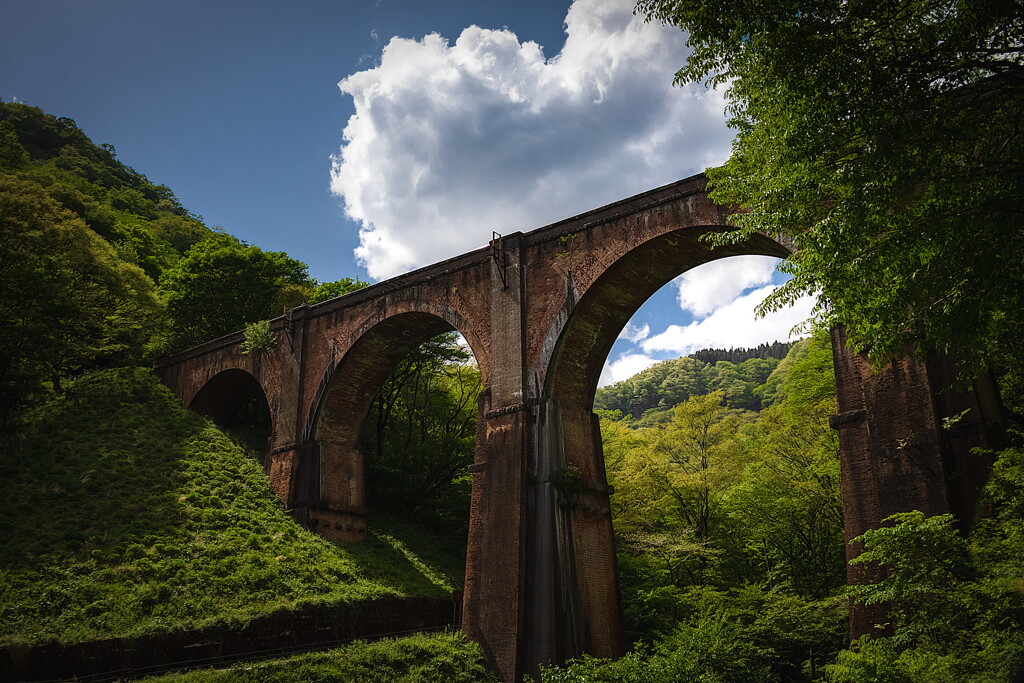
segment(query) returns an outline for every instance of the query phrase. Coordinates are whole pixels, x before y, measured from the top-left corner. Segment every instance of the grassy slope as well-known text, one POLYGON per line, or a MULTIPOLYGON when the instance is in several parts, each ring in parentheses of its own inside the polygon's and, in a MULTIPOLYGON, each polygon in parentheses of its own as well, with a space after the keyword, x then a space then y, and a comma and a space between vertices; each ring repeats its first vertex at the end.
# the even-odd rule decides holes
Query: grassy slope
POLYGON ((5 490, 0 502, 0 644, 55 639, 66 642, 243 621, 262 614, 311 603, 343 603, 394 595, 447 596, 460 581, 458 562, 439 548, 435 540, 385 518, 374 518, 377 527, 366 544, 355 546, 334 545, 300 528, 281 509, 260 467, 214 425, 183 409, 147 369, 96 372, 75 382, 62 397, 37 410, 0 454, 0 479, 5 490))

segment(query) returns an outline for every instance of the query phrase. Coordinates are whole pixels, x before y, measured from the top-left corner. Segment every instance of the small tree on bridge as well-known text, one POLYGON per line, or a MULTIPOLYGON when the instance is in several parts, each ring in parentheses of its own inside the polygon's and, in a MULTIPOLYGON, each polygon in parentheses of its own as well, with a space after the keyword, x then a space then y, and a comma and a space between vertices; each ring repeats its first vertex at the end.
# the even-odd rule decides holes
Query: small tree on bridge
POLYGON ((252 323, 246 325, 243 332, 243 340, 241 344, 242 353, 259 355, 268 351, 277 343, 277 335, 270 329, 270 320, 263 320, 252 323))

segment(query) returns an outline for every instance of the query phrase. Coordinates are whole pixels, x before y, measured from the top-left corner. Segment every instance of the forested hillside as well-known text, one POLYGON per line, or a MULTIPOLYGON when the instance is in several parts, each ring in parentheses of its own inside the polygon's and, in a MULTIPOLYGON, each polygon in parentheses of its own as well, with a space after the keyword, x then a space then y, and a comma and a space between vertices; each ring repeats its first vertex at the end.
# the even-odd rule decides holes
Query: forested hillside
POLYGON ((284 309, 305 301, 317 302, 365 285, 355 278, 320 284, 308 276, 306 265, 280 252, 267 252, 204 224, 201 218, 184 209, 172 191, 118 162, 111 146, 94 144, 70 119, 52 116, 25 104, 0 102, 0 286, 4 294, 0 308, 0 324, 6 335, 0 347, 0 427, 7 424, 14 411, 87 370, 144 363, 159 355, 240 329, 246 324, 280 315, 284 309))
POLYGON ((627 625, 633 639, 679 649, 678 655, 720 658, 720 662, 690 662, 693 667, 707 666, 730 680, 802 680, 804 666, 819 667, 845 645, 846 611, 838 592, 845 583, 844 548, 837 439, 827 420, 835 411, 835 389, 828 338, 815 337, 793 344, 784 360, 752 358, 735 365, 725 360, 709 365, 688 357, 667 361, 605 391, 628 384, 636 394, 655 395, 661 387, 662 403, 638 420, 617 411, 601 411, 606 466, 615 494, 612 501, 627 625), (731 393, 720 379, 742 377, 737 368, 763 368, 766 364, 775 368, 748 382, 746 391, 731 393), (681 399, 663 389, 685 373, 698 379, 681 399), (747 396, 762 396, 768 386, 772 396, 760 410, 750 410, 747 396))
POLYGON ((772 404, 775 399, 781 374, 768 381, 792 345, 777 342, 752 349, 709 349, 697 352, 689 356, 660 362, 626 380, 598 389, 594 404, 596 409, 615 410, 637 419, 644 417, 647 421, 657 421, 665 418, 665 411, 692 396, 704 395, 716 391, 722 391, 731 407, 755 411, 772 404))
POLYGON ((634 645, 630 654, 615 663, 584 657, 566 666, 545 668, 544 682, 618 681, 897 681, 1016 680, 1024 668, 1024 579, 1020 569, 1024 551, 1024 459, 1016 448, 1001 453, 985 497, 989 511, 969 540, 959 535, 949 514, 931 519, 913 512, 889 521, 892 526, 865 534, 863 562, 880 562, 891 569, 889 579, 847 590, 837 432, 828 425, 836 410, 831 348, 826 334, 794 343, 783 359, 703 362, 690 357, 662 362, 627 380, 598 391, 599 410, 608 478, 615 491, 611 499, 627 628, 634 645), (869 604, 896 600, 895 633, 884 631, 848 650, 847 613, 850 598, 869 604), (764 362, 775 367, 766 377, 753 374, 764 362))
MULTIPOLYGON (((0 103, 0 283, 4 295, 0 316, 0 415, 5 446, 0 455, 4 495, 0 499, 0 643, 69 642, 185 629, 214 624, 242 624, 267 613, 310 605, 341 605, 384 596, 449 597, 462 583, 465 550, 466 452, 471 453, 479 375, 452 337, 440 338, 403 363, 380 400, 388 417, 366 439, 381 456, 372 460, 369 475, 393 483, 395 497, 381 494, 370 514, 369 541, 356 547, 330 543, 295 524, 275 497, 244 432, 230 434, 182 408, 150 370, 153 357, 268 319, 301 302, 317 303, 366 285, 354 278, 318 284, 299 260, 246 244, 184 209, 171 191, 118 162, 111 147, 94 144, 70 119, 53 117, 25 104, 0 103), (426 415, 450 428, 395 432, 391 415, 426 415), (397 480, 376 473, 396 470, 405 474, 397 480), (415 494, 416 505, 395 504, 415 494)), ((378 648, 378 667, 431 667, 420 660, 387 662, 388 653, 405 657, 401 646, 378 648)), ((452 651, 472 668, 481 666, 475 647, 458 643, 452 651)), ((411 649, 444 657, 450 654, 441 643, 411 649)))

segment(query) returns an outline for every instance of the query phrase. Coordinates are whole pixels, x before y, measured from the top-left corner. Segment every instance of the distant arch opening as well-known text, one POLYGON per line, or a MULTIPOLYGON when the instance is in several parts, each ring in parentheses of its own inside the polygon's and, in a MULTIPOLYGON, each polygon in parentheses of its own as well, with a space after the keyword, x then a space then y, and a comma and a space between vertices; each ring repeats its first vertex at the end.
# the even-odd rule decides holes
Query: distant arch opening
POLYGON ((467 467, 473 463, 479 395, 482 389, 480 372, 469 349, 454 331, 438 335, 415 347, 401 359, 378 391, 371 405, 358 442, 366 463, 366 504, 372 509, 389 510, 404 519, 427 527, 436 533, 464 538, 467 533, 471 478, 467 467))
POLYGON ((757 255, 784 258, 790 254, 786 247, 763 235, 754 235, 748 242, 712 248, 701 238, 711 230, 686 229, 667 234, 651 240, 633 249, 609 267, 587 290, 576 304, 570 317, 558 335, 544 381, 544 394, 565 406, 584 408, 589 411, 605 362, 618 336, 633 316, 652 295, 683 273, 706 263, 737 255, 757 255))
POLYGON ((252 374, 240 369, 230 369, 219 373, 209 380, 195 396, 188 407, 196 412, 209 418, 226 431, 261 464, 265 464, 269 442, 273 432, 273 422, 266 394, 259 382, 252 374))

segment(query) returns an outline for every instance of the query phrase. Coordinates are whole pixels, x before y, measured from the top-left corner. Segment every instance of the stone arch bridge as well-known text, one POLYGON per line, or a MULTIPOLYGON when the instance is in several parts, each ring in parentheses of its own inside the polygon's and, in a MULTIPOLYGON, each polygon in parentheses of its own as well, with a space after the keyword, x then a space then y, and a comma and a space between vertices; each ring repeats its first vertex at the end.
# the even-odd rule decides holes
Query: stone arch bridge
MULTIPOLYGON (((477 360, 483 379, 474 465, 463 612, 463 630, 478 643, 503 680, 518 680, 543 662, 558 661, 585 651, 598 656, 618 656, 626 647, 599 426, 591 407, 601 368, 620 330, 648 297, 683 271, 719 258, 747 254, 786 257, 790 248, 761 235, 738 245, 710 248, 700 237, 728 228, 727 210, 709 200, 701 174, 527 233, 498 236, 486 247, 314 306, 301 306, 271 322, 278 343, 263 356, 242 354, 238 332, 159 361, 156 371, 188 407, 222 420, 256 391, 265 393, 273 426, 265 469, 278 496, 299 521, 328 538, 358 542, 365 534, 363 459, 356 446, 360 430, 377 390, 405 352, 442 331, 455 330, 464 336, 477 360)), ((988 443, 985 425, 999 410, 990 390, 944 391, 953 378, 947 363, 899 361, 878 372, 845 348, 841 328, 833 333, 840 410, 833 423, 840 434, 847 539, 895 512, 918 508, 930 514, 952 511, 969 520, 984 472, 968 448, 988 443), (968 410, 956 433, 941 430, 941 419, 968 410)), ((869 627, 875 616, 861 613, 851 625, 855 633, 869 627)))

